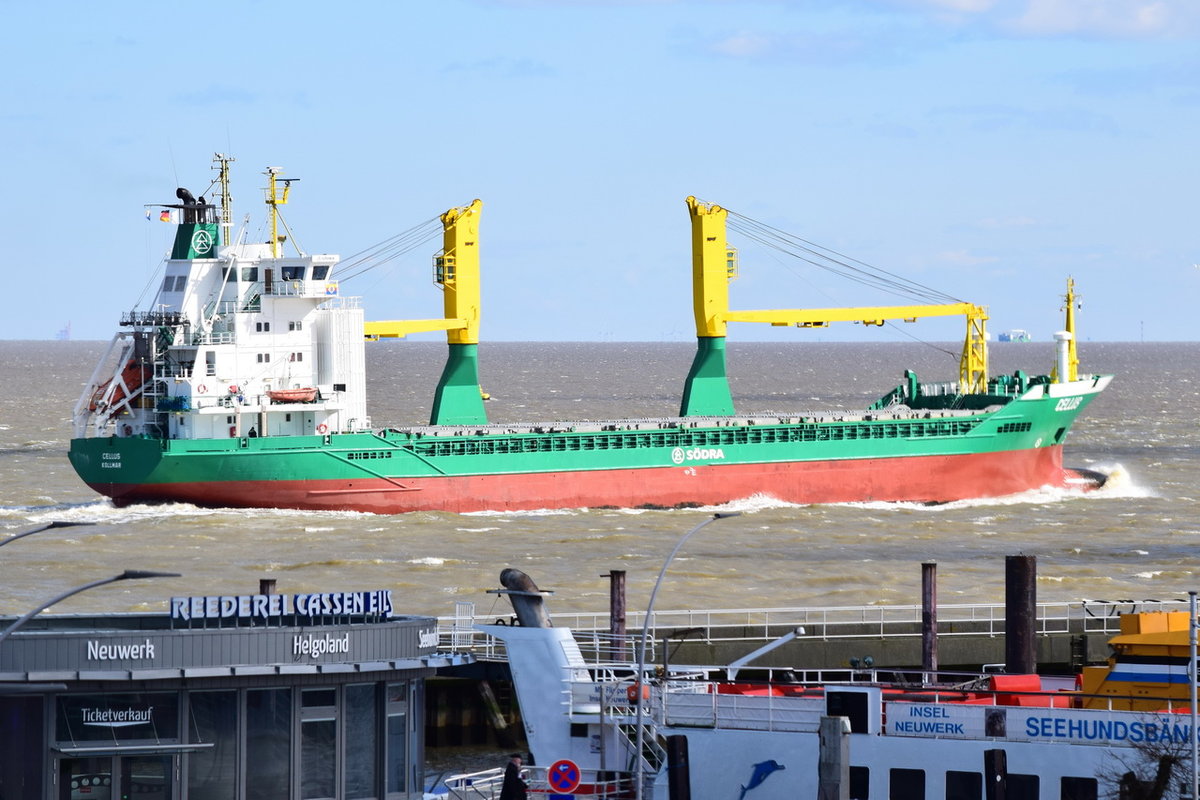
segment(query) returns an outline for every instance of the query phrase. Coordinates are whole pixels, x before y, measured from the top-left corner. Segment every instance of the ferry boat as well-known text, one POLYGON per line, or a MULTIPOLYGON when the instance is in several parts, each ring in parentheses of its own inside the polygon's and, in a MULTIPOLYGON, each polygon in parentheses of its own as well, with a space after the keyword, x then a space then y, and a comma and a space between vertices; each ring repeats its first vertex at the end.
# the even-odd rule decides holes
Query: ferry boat
MULTIPOLYGON (((858 667, 823 671, 796 667, 753 670, 753 653, 729 666, 630 663, 601 652, 590 661, 568 627, 549 627, 549 615, 522 610, 515 595, 535 606, 542 602, 537 593, 512 592, 520 623, 476 627, 501 643, 510 666, 532 758, 531 791, 559 793, 565 772, 574 776, 575 797, 650 800, 691 796, 737 800, 790 800, 794 798, 944 800, 1098 800, 1117 797, 1146 800, 1189 796, 1189 757, 1195 721, 1188 676, 1189 611, 1145 611, 1123 615, 1109 661, 1060 678, 1004 673, 957 674, 858 667)), ((495 770, 447 780, 453 794, 468 797, 471 785, 486 785, 499 779, 495 770)))
POLYGON ((693 302, 698 345, 677 415, 660 418, 489 425, 478 378, 480 200, 441 214, 443 249, 434 256, 434 279, 444 294, 444 319, 367 322, 359 298, 342 295, 336 254, 286 253, 280 207, 288 202, 292 182, 275 167, 266 170, 270 237, 263 243, 232 235, 228 156, 217 154, 214 203, 181 188, 159 216, 178 226, 159 290, 146 310, 129 311, 74 407, 70 462, 84 482, 116 503, 183 502, 210 507, 271 507, 376 512, 514 510, 586 507, 683 507, 723 503, 759 494, 802 504, 876 500, 933 503, 1014 493, 1045 486, 1093 486, 1101 476, 1063 467, 1063 446, 1074 419, 1108 384, 1112 376, 1078 373, 1071 302, 1053 373, 988 375, 986 309, 966 302, 847 309, 737 310, 729 307, 729 282, 737 275, 737 252, 726 243, 727 209, 688 198, 693 247, 693 302), (862 412, 737 414, 726 374, 726 328, 732 322, 754 322, 809 328, 846 320, 872 324, 949 313, 966 317, 967 331, 957 379, 928 384, 908 370, 899 384, 862 412), (428 426, 392 427, 372 424, 367 409, 364 347, 369 340, 444 329, 449 350, 428 426))

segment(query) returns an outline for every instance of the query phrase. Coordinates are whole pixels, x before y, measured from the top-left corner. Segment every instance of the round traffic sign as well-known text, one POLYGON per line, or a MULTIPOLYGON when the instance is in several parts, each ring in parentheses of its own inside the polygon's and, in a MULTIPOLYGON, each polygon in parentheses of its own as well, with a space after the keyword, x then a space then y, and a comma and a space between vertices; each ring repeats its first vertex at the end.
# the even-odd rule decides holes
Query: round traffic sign
POLYGON ((552 764, 548 770, 548 780, 552 789, 560 793, 571 793, 579 786, 581 774, 580 769, 577 764, 568 759, 560 759, 552 764))

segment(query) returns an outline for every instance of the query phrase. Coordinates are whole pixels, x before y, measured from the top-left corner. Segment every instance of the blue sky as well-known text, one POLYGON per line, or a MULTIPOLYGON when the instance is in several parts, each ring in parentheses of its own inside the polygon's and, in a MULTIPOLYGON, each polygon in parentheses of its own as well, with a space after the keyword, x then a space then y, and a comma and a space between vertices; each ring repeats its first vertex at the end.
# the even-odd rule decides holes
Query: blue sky
MULTIPOLYGON (((1194 308, 1200 293, 1197 199, 1200 195, 1200 4, 1192 0, 932 0, 624 1, 250 2, 195 4, 6 3, 0 51, 8 77, 0 91, 7 151, 2 227, 12 302, 0 319, 0 339, 49 338, 69 322, 76 339, 105 339, 157 276, 171 226, 143 219, 144 204, 173 201, 175 186, 206 190, 214 151, 234 154, 235 219, 251 215, 251 236, 261 236, 263 169, 280 165, 297 182, 285 217, 305 250, 351 255, 476 197, 482 198, 483 340, 692 340, 689 230, 684 198, 691 194, 991 310, 991 332, 1023 327, 1044 341, 1060 326, 1060 293, 1072 274, 1084 299, 1080 338, 1096 340, 1196 340, 1194 308)), ((733 306, 744 309, 892 303, 735 237, 742 274, 731 290, 733 306)), ((434 243, 342 287, 363 297, 369 319, 440 316, 440 295, 430 281, 434 243)), ((738 340, 960 339, 958 320, 932 320, 899 330, 846 326, 813 332, 738 324, 729 335, 738 340)))

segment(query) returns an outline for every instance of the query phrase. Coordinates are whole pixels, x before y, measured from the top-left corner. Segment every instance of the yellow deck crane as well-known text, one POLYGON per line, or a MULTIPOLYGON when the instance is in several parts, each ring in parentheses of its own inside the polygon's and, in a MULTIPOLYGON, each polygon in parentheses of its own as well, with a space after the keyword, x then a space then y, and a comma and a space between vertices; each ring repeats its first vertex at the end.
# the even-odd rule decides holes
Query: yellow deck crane
POLYGON ((987 392, 988 360, 986 334, 987 311, 984 307, 962 302, 945 304, 848 308, 761 310, 739 311, 730 309, 728 285, 737 272, 737 253, 728 246, 726 232, 727 210, 717 205, 703 203, 690 196, 687 201, 692 223, 693 289, 698 349, 686 382, 680 416, 731 415, 734 409, 725 369, 725 345, 727 322, 767 323, 775 326, 824 327, 833 322, 859 322, 866 325, 881 325, 890 320, 915 321, 919 317, 965 315, 967 328, 960 364, 959 389, 963 394, 987 392))
POLYGON ((487 424, 478 375, 478 348, 481 298, 478 236, 482 202, 477 198, 467 206, 450 209, 440 216, 443 226, 443 248, 434 258, 434 281, 444 292, 444 318, 370 322, 363 324, 366 339, 401 338, 413 333, 446 330, 449 350, 448 358, 437 388, 430 421, 432 425, 487 424))

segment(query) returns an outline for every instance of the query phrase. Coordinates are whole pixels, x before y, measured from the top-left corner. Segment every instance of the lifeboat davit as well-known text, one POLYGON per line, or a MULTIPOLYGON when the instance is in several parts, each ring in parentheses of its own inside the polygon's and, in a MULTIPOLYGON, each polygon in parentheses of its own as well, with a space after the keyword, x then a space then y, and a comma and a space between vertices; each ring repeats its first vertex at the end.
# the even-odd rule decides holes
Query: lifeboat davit
MULTIPOLYGON (((113 390, 111 397, 107 404, 109 408, 117 405, 128 396, 134 393, 139 389, 149 376, 149 368, 140 364, 135 359, 130 359, 122 369, 120 380, 113 390)), ((89 404, 89 410, 96 411, 99 407, 115 378, 104 382, 94 392, 89 404)))

